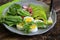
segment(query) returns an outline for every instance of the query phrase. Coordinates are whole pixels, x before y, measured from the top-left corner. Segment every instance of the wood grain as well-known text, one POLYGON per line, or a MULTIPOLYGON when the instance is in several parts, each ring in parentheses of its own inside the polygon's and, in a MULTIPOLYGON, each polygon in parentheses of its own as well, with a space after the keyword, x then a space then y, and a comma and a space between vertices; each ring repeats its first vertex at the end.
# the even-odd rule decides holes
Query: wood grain
MULTIPOLYGON (((57 14, 57 22, 55 26, 53 27, 55 28, 53 28, 46 33, 45 33, 41 35, 31 36, 31 37, 19 35, 11 32, 6 29, 1 23, 0 26, 0 40, 60 40, 60 11, 58 11, 57 14)), ((56 10, 60 9, 60 0, 54 0, 54 9, 56 10)), ((49 1, 43 0, 45 3, 49 4, 50 2, 50 0, 49 1)), ((0 0, 0 4, 4 4, 1 0, 0 0)), ((9 1, 4 1, 5 3, 9 1)))

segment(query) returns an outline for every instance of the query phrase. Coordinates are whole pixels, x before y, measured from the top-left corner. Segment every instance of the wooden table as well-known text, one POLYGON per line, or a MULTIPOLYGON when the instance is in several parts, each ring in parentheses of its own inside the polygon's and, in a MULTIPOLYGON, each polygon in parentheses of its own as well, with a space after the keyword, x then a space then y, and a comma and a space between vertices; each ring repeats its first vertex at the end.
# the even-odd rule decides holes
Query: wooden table
MULTIPOLYGON (((55 26, 53 27, 55 28, 53 28, 49 31, 48 32, 41 35, 31 36, 31 37, 19 35, 11 32, 6 29, 1 23, 0 26, 0 40, 60 40, 60 10, 59 12, 60 8, 60 0, 54 0, 54 9, 58 11, 57 14, 57 22, 55 26)), ((7 2, 5 1, 2 3, 1 4, 1 0, 0 1, 1 5, 2 4, 7 2)), ((46 3, 50 3, 45 1, 44 1, 46 3)))

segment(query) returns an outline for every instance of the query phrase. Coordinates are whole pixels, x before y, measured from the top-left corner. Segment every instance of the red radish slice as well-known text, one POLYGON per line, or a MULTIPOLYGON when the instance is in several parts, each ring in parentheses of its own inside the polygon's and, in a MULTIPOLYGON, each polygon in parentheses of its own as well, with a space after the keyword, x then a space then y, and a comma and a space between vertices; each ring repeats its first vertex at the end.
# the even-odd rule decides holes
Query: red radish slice
POLYGON ((29 6, 28 10, 31 14, 32 12, 32 8, 30 7, 29 6))

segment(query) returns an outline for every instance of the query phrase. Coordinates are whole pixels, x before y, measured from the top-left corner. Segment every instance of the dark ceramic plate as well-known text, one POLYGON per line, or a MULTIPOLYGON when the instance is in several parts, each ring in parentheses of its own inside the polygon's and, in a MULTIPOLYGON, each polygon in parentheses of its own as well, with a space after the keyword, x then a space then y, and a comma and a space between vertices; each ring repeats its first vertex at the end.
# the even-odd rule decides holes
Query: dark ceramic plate
MULTIPOLYGON (((47 29, 39 29, 36 33, 32 33, 26 34, 24 32, 20 31, 15 28, 9 26, 5 24, 4 25, 6 28, 12 32, 22 35, 26 35, 30 36, 35 35, 42 34, 48 31, 52 28, 53 28, 56 22, 56 17, 57 19, 56 13, 53 9, 52 17, 53 21, 53 23, 50 27, 49 25, 47 29)), ((15 4, 26 5, 27 5, 31 3, 33 4, 45 6, 43 7, 48 8, 48 5, 44 4, 46 3, 41 2, 37 2, 31 1, 33 2, 21 1, 23 2, 18 2, 15 4)), ((4 15, 9 7, 8 7, 4 10, 3 15, 4 15)))

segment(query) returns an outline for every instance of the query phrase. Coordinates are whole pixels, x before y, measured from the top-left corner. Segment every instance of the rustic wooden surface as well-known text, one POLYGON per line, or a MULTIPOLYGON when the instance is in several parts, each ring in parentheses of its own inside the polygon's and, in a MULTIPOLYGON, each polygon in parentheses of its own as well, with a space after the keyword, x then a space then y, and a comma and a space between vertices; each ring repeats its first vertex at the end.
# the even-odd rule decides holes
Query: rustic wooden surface
MULTIPOLYGON (((55 28, 53 28, 49 31, 48 32, 41 35, 31 36, 31 37, 19 35, 11 32, 6 29, 1 23, 0 26, 0 40, 60 40, 60 11, 58 11, 57 14, 57 22, 55 26, 53 27, 55 28)), ((54 0, 54 9, 59 10, 60 8, 60 0, 54 0)), ((6 0, 3 2, 1 1, 3 0, 0 0, 0 4, 3 4, 7 2, 6 0)), ((46 0, 43 2, 48 3, 49 3, 51 2, 47 0, 46 2, 46 0)))

